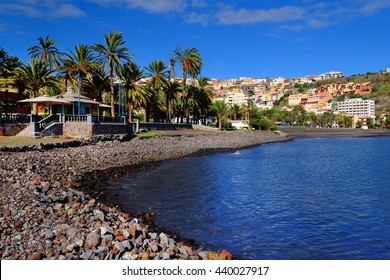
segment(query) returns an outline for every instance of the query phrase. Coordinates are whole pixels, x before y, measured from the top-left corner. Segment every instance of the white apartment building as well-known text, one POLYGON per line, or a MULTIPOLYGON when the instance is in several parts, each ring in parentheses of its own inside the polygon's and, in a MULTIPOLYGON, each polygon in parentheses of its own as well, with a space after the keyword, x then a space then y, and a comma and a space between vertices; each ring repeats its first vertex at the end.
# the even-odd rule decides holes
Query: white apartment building
POLYGON ((321 80, 326 80, 334 78, 342 78, 343 76, 343 72, 336 71, 332 71, 330 72, 326 72, 328 73, 321 74, 315 77, 315 79, 316 81, 321 80))
POLYGON ((373 100, 364 100, 360 98, 355 98, 357 99, 346 99, 348 100, 342 102, 338 102, 338 111, 345 114, 349 116, 369 116, 372 118, 376 117, 375 116, 375 101, 373 100))
POLYGON ((225 94, 225 102, 226 102, 230 105, 235 105, 235 104, 240 106, 248 104, 248 95, 241 91, 231 92, 230 91, 225 94))

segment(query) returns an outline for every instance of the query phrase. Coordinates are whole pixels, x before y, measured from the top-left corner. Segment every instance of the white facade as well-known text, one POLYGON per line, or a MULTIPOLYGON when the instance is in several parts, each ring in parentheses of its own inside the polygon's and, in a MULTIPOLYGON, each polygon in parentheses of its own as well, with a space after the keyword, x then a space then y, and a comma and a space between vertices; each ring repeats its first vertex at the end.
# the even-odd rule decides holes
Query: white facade
POLYGON ((371 100, 364 100, 360 98, 355 98, 357 99, 346 99, 348 100, 342 102, 338 102, 338 111, 345 114, 349 116, 369 116, 373 118, 375 117, 375 101, 371 100))

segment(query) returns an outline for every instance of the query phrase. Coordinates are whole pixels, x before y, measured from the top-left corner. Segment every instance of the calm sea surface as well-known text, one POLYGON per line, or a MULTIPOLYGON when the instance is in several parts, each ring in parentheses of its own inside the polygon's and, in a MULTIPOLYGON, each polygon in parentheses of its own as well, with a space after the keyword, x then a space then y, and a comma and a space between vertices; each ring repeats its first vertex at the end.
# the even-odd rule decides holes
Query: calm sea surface
POLYGON ((186 158, 166 163, 135 176, 123 178, 111 184, 118 202, 128 211, 157 212, 156 223, 176 232, 183 238, 192 238, 202 243, 204 247, 216 250, 227 249, 237 257, 244 259, 390 259, 390 137, 373 137, 369 138, 343 138, 297 139, 290 142, 265 145, 232 153, 225 153, 197 158, 186 158))

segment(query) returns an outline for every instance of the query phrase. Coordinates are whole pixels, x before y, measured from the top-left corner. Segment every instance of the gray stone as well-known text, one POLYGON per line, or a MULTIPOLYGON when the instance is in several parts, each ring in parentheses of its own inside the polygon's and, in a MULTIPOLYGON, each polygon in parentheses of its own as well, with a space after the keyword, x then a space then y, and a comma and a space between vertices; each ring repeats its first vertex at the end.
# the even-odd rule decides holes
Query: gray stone
POLYGON ((105 218, 104 215, 105 214, 101 211, 96 209, 93 211, 95 219, 97 220, 101 220, 103 222, 105 218))
POLYGON ((163 233, 162 232, 159 236, 160 240, 160 244, 163 246, 165 246, 169 245, 169 240, 167 236, 163 233))
POLYGON ((45 239, 52 239, 50 240, 54 239, 55 235, 54 232, 49 229, 47 229, 45 235, 45 239))
POLYGON ((153 240, 157 240, 158 238, 158 237, 157 233, 151 233, 150 235, 150 239, 153 240))
POLYGON ((51 197, 44 194, 41 194, 41 196, 42 200, 48 203, 52 203, 52 201, 51 197))
POLYGON ((134 249, 134 245, 132 243, 131 244, 129 240, 125 240, 121 242, 120 241, 121 246, 126 249, 130 251, 130 249, 131 251, 133 247, 134 249))
POLYGON ((80 256, 81 259, 86 260, 91 260, 95 254, 92 250, 88 250, 88 251, 81 255, 80 256))
POLYGON ((160 256, 163 260, 167 260, 170 259, 170 255, 166 252, 162 252, 161 251, 160 256))

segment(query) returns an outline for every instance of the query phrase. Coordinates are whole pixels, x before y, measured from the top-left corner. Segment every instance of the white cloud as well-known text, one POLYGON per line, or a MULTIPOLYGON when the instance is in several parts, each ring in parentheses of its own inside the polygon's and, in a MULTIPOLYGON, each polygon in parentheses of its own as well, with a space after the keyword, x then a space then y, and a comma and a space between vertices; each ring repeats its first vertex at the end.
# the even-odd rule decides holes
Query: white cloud
POLYGON ((69 4, 62 4, 55 10, 51 13, 50 17, 58 18, 67 17, 83 17, 87 15, 84 12, 73 5, 69 4))
POLYGON ((300 7, 289 6, 285 6, 280 8, 275 8, 266 10, 262 9, 252 10, 254 9, 246 9, 242 8, 238 10, 235 10, 231 8, 225 8, 216 13, 216 18, 218 23, 223 25, 242 24, 264 23, 269 22, 285 22, 295 20, 302 20, 305 13, 305 9, 300 7))
POLYGON ((85 13, 81 10, 72 4, 67 0, 59 0, 55 1, 51 0, 40 1, 34 0, 11 0, 6 4, 0 4, 0 14, 8 14, 16 16, 26 16, 32 18, 51 18, 74 17, 84 17, 85 13))
POLYGON ((192 0, 191 5, 192 7, 197 8, 205 8, 207 7, 207 3, 205 1, 201 0, 192 0))
POLYGON ((155 13, 178 12, 184 11, 187 5, 185 0, 150 0, 144 1, 146 0, 90 0, 88 1, 93 2, 103 6, 115 6, 120 7, 124 6, 128 8, 133 9, 137 8, 142 9, 148 12, 155 13))
POLYGON ((210 20, 209 15, 205 14, 201 14, 193 12, 191 13, 185 17, 185 22, 188 23, 192 24, 193 23, 199 23, 205 26, 207 26, 210 20))
POLYGON ((377 12, 382 9, 385 9, 390 7, 390 1, 388 0, 369 0, 371 1, 366 1, 360 9, 360 12, 363 14, 367 13, 368 14, 373 14, 377 12))

